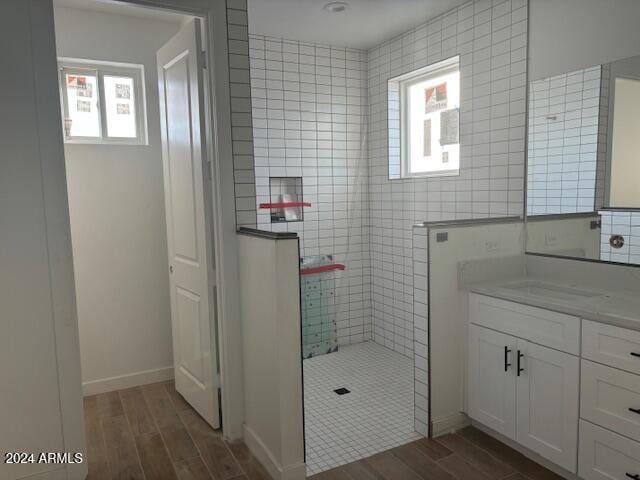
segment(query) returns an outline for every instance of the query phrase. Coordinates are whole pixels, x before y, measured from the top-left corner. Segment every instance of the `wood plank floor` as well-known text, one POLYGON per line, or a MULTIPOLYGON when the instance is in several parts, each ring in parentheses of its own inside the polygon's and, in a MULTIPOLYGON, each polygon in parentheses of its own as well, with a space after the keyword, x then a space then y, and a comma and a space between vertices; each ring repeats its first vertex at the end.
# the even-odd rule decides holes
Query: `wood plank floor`
MULTIPOLYGON (((242 442, 226 442, 219 431, 214 430, 193 410, 175 390, 173 382, 163 382, 84 398, 85 410, 89 480, 270 480, 270 476, 242 442)), ((458 433, 447 435, 434 440, 422 439, 310 477, 314 480, 562 480, 559 476, 475 428, 469 427, 458 433)))
POLYGON ((561 477, 477 429, 469 427, 458 433, 447 435, 434 440, 422 439, 331 470, 309 477, 313 480, 563 480, 561 477))
POLYGON ((227 443, 221 436, 221 432, 213 429, 193 410, 175 390, 173 382, 163 382, 84 398, 89 480, 270 480, 270 476, 251 454, 242 442, 227 443))

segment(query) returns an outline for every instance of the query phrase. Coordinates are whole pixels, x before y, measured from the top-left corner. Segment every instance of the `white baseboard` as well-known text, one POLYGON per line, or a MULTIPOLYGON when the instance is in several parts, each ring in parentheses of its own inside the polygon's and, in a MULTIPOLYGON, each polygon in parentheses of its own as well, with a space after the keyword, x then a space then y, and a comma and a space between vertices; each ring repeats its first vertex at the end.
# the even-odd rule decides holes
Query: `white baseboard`
POLYGON ((158 369, 143 371, 125 375, 86 382, 83 382, 83 395, 88 396, 152 383, 170 380, 174 378, 174 367, 171 366, 158 369))
POLYGON ((466 414, 460 412, 455 414, 439 418, 434 418, 432 421, 432 434, 433 438, 457 431, 470 425, 470 421, 466 414))
POLYGON ((265 468, 274 480, 305 480, 306 476, 306 465, 304 462, 297 464, 282 467, 264 443, 253 430, 245 425, 244 428, 244 441, 248 448, 257 459, 265 468))

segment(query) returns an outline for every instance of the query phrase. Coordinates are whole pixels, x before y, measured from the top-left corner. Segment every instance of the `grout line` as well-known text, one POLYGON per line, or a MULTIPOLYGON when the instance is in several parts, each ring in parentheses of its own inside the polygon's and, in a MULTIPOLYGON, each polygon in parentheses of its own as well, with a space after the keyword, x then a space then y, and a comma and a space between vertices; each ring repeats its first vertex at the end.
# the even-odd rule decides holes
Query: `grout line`
POLYGON ((242 464, 235 455, 229 446, 226 440, 222 439, 223 443, 224 443, 225 447, 233 459, 235 460, 239 467, 243 475, 247 478, 249 477, 247 472, 244 468, 242 464))
MULTIPOLYGON (((390 452, 393 457, 395 458, 410 469, 410 470, 414 472, 419 476, 424 478, 422 473, 415 469, 401 458, 394 453, 390 452)), ((439 468, 440 468, 439 465, 438 465, 434 462, 435 465, 439 468)), ((428 459, 426 460, 431 460, 425 455, 424 456, 428 459)), ((441 469, 443 472, 448 473, 443 469, 441 469)))
MULTIPOLYGON (((177 417, 179 422, 185 429, 189 437, 193 443, 198 453, 197 459, 199 457, 209 475, 212 480, 216 480, 216 477, 209 467, 209 465, 204 461, 204 457, 201 450, 192 434, 190 430, 184 422, 179 414, 176 412, 177 417)), ((173 402, 170 397, 171 404, 173 405, 173 402)), ((162 386, 167 390, 166 389, 166 385, 162 386)), ((174 408, 175 411, 175 405, 174 408)), ((163 440, 164 443, 164 437, 163 440)))
MULTIPOLYGON (((509 466, 515 470, 516 472, 502 478, 506 479, 517 474, 522 475, 525 479, 530 480, 535 480, 527 475, 517 467, 507 463, 495 455, 490 451, 485 449, 481 444, 477 443, 473 440, 462 437, 464 439, 482 450, 486 453, 492 458, 501 462, 509 466)), ((531 461, 542 468, 548 470, 547 468, 537 462, 533 461, 516 450, 510 447, 506 444, 497 439, 493 439, 497 441, 511 450, 524 457, 527 461, 531 461)), ((470 426, 465 428, 476 428, 472 426, 470 426)))
MULTIPOLYGON (((178 478, 178 474, 174 460, 171 455, 167 444, 157 421, 148 403, 145 395, 143 389, 138 386, 142 399, 152 419, 163 444, 168 458, 173 468, 176 478, 178 478)), ((176 411, 176 415, 180 423, 182 422, 179 416, 176 411)), ((172 400, 169 396, 169 403, 173 406, 172 400)), ((186 432, 190 437, 188 430, 185 425, 186 432)), ((195 447, 198 452, 197 445, 193 442, 195 447)), ((175 405, 174 410, 175 412, 175 405)))
MULTIPOLYGON (((113 480, 113 469, 110 463, 109 459, 108 450, 105 433, 104 432, 103 421, 103 417, 99 409, 97 402, 97 395, 95 395, 96 399, 96 410, 98 425, 100 429, 104 451, 106 458, 107 467, 109 471, 109 478, 113 480)), ((86 423, 86 418, 85 421, 86 423)))
POLYGON ((144 469, 139 451, 135 440, 135 436, 132 429, 130 421, 125 408, 125 403, 123 400, 120 389, 116 392, 118 397, 123 409, 123 414, 127 423, 131 437, 134 449, 136 453, 136 457, 139 463, 140 469, 144 478, 146 479, 146 474, 144 469))
MULTIPOLYGON (((499 478, 507 478, 516 474, 517 473, 521 473, 518 469, 499 458, 495 456, 490 452, 473 442, 460 435, 457 432, 452 434, 460 438, 463 442, 467 443, 483 452, 487 455, 492 459, 505 466, 515 471, 499 478)), ((490 472, 485 472, 480 465, 471 459, 460 456, 464 459, 469 463, 477 467, 481 471, 486 474, 490 476, 490 472)), ((441 446, 442 445, 447 448, 446 446, 439 442, 441 446)))

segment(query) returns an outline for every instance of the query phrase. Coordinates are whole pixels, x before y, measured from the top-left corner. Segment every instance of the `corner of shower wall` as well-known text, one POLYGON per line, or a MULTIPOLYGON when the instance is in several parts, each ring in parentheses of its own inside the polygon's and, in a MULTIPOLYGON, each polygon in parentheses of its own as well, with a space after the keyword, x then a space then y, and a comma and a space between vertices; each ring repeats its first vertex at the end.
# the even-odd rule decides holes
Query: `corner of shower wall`
POLYGON ((361 50, 309 43, 249 33, 251 104, 249 110, 251 116, 254 166, 251 175, 255 195, 251 207, 257 210, 257 226, 264 230, 297 232, 300 238, 301 257, 331 256, 334 262, 344 264, 346 270, 331 272, 326 280, 332 282, 334 295, 328 308, 336 327, 338 345, 346 345, 371 339, 371 308, 369 226, 368 160, 366 151, 367 99, 366 53, 361 50), (260 208, 260 204, 272 202, 269 187, 272 177, 294 177, 302 179, 302 201, 310 204, 300 221, 273 223, 269 210, 260 208))
POLYGON ((231 108, 232 157, 233 161, 235 198, 236 206, 236 225, 255 228, 257 224, 255 199, 256 195, 255 186, 252 128, 248 25, 247 8, 246 0, 226 0, 226 6, 228 29, 228 47, 231 108))
POLYGON ((524 207, 528 0, 472 0, 366 51, 369 100, 368 131, 370 239, 371 257, 371 297, 374 341, 415 359, 416 393, 415 429, 428 436, 428 338, 426 308, 428 285, 426 275, 419 270, 426 264, 426 231, 413 225, 424 222, 522 215, 524 207), (389 179, 387 80, 460 54, 461 82, 461 160, 459 177, 389 179))
POLYGON ((428 227, 415 225, 412 232, 413 248, 413 301, 414 323, 414 427, 416 431, 425 436, 429 436, 430 413, 429 390, 429 371, 430 367, 429 348, 429 280, 428 227))

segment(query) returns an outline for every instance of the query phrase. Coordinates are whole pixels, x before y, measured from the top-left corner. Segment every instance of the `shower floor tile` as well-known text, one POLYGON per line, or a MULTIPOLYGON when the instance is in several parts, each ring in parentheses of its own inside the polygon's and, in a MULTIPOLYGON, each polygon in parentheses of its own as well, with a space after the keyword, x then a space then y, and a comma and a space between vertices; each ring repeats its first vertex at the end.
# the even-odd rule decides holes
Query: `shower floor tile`
POLYGON ((340 347, 338 352, 303 360, 306 452, 307 475, 312 475, 389 449, 418 439, 422 436, 414 431, 413 360, 372 342, 340 347), (338 394, 334 390, 349 389, 349 393, 338 394))

